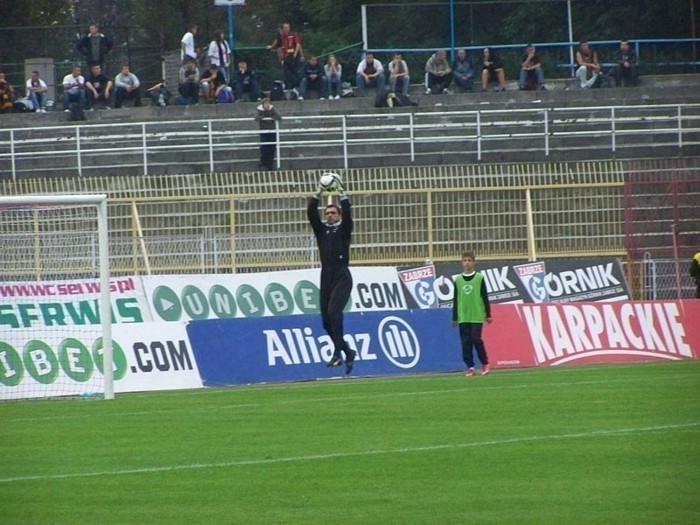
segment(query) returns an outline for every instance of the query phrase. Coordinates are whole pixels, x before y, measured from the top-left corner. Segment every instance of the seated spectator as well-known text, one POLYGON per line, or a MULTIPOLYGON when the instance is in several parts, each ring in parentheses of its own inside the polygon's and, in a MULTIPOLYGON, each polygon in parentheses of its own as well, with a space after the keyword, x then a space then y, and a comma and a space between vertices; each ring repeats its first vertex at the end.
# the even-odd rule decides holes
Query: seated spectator
POLYGON ((402 53, 395 53, 392 61, 388 64, 390 88, 392 92, 400 94, 404 97, 408 97, 408 90, 410 83, 410 76, 408 67, 406 63, 402 58, 402 53))
POLYGON ((203 72, 199 80, 202 91, 205 95, 208 103, 215 103, 218 95, 222 90, 226 88, 230 89, 226 82, 225 75, 222 73, 217 65, 211 64, 209 68, 203 72))
POLYGON ((11 112, 13 107, 14 93, 14 89, 11 83, 5 79, 5 73, 2 71, 0 71, 0 113, 11 112))
POLYGON ((519 90, 529 90, 536 89, 545 90, 544 77, 539 57, 536 52, 535 47, 531 44, 527 44, 521 59, 521 64, 519 76, 519 90))
POLYGON ((298 100, 304 100, 307 90, 311 89, 319 92, 319 98, 323 100, 327 97, 327 88, 324 67, 320 64, 316 55, 312 54, 309 59, 304 65, 301 71, 301 78, 299 84, 299 91, 298 100))
POLYGON ((465 91, 472 91, 474 72, 470 61, 467 54, 466 49, 458 49, 456 57, 452 66, 453 80, 458 87, 465 91))
POLYGON ((183 98, 182 103, 187 104, 197 104, 199 99, 199 92, 200 88, 199 81, 200 73, 193 58, 187 57, 185 63, 179 70, 179 80, 178 89, 179 95, 183 98))
POLYGON ((634 51, 630 46, 628 40, 625 39, 620 42, 619 48, 616 53, 615 65, 609 73, 615 80, 616 86, 637 86, 637 72, 636 57, 634 51))
POLYGON ((376 88, 376 97, 378 100, 383 92, 385 83, 384 70, 380 61, 374 58, 373 53, 367 52, 364 59, 359 64, 356 71, 356 83, 360 97, 365 97, 367 87, 372 87, 376 88))
POLYGON ((36 112, 46 113, 45 107, 46 101, 46 94, 48 91, 48 86, 43 80, 39 78, 39 71, 31 71, 30 78, 26 82, 26 86, 27 98, 29 98, 36 112))
POLYGON ((581 41, 579 48, 576 54, 576 60, 579 67, 576 71, 576 75, 579 80, 580 88, 591 88, 599 86, 599 81, 601 68, 598 59, 597 52, 591 48, 587 41, 581 41))
POLYGON ((324 71, 326 78, 326 83, 328 90, 329 99, 339 99, 342 85, 342 65, 338 62, 337 57, 333 54, 328 56, 326 65, 324 67, 324 71))
POLYGON ((234 78, 235 96, 236 101, 242 100, 244 93, 248 93, 251 101, 260 101, 262 98, 262 92, 256 75, 248 66, 247 62, 241 59, 238 63, 234 78))
POLYGON ((91 68, 91 72, 90 76, 86 82, 86 87, 88 99, 88 107, 94 109, 100 102, 104 108, 109 109, 110 98, 110 94, 113 84, 102 72, 101 65, 99 64, 94 64, 91 68))
POLYGON ((426 95, 433 94, 451 94, 448 88, 451 84, 453 76, 451 67, 444 50, 439 50, 428 59, 425 66, 426 76, 426 95))
POLYGON ((114 84, 116 88, 115 97, 115 109, 121 108, 124 101, 127 100, 132 100, 134 103, 134 107, 140 107, 141 103, 140 82, 136 75, 130 72, 130 68, 128 64, 122 65, 120 73, 116 76, 114 84))
POLYGON ((70 104, 77 104, 80 109, 84 110, 86 106, 85 79, 81 74, 81 67, 75 64, 72 68, 72 72, 64 77, 62 84, 64 92, 63 93, 63 104, 65 112, 70 112, 70 104))
POLYGON ((147 95, 152 101, 154 105, 163 107, 168 105, 171 94, 167 86, 165 81, 161 81, 163 82, 158 83, 146 91, 147 95))
POLYGON ((499 91, 506 91, 506 83, 503 63, 499 56, 488 48, 484 48, 482 55, 482 74, 481 78, 482 88, 485 92, 488 88, 489 81, 496 80, 498 83, 498 87, 494 90, 499 91))

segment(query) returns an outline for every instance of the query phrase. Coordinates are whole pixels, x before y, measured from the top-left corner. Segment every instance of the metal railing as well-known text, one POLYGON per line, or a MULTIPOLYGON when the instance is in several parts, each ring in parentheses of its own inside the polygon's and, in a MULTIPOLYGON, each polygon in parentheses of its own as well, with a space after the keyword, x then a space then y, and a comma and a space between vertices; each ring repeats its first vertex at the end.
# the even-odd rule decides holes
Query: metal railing
MULTIPOLYGON (((436 155, 454 155, 455 163, 470 160, 481 161, 493 154, 524 153, 546 160, 555 153, 582 156, 597 151, 613 157, 636 151, 650 157, 654 149, 669 148, 679 151, 683 148, 700 146, 700 104, 663 104, 658 105, 534 108, 451 111, 289 116, 278 129, 277 167, 305 167, 322 162, 328 168, 349 168, 373 165, 400 165, 433 163, 436 155)), ((209 119, 4 129, 0 131, 0 169, 14 180, 26 174, 100 175, 120 168, 146 175, 181 169, 185 172, 256 171, 260 132, 249 118, 209 119)))

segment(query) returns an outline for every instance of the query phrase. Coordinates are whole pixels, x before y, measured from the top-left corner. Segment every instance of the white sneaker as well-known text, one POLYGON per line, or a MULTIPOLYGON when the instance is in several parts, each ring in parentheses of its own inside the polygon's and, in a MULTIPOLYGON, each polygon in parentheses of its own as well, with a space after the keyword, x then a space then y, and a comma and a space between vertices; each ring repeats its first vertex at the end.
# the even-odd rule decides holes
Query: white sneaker
POLYGON ((40 108, 39 111, 41 113, 47 113, 47 112, 44 108, 40 108))
POLYGON ((326 100, 325 97, 320 97, 319 100, 326 100))
POLYGON ((431 95, 432 93, 431 89, 429 88, 427 88, 425 92, 425 95, 431 95))
POLYGON ((65 109, 64 112, 70 112, 70 109, 65 109))
POLYGON ((448 95, 454 94, 451 92, 453 91, 451 91, 446 88, 443 90, 443 94, 448 95))
POLYGON ((334 99, 335 98, 337 100, 341 98, 340 95, 335 95, 334 99))
POLYGON ((299 96, 298 95, 297 100, 302 101, 304 100, 304 97, 303 96, 299 96))

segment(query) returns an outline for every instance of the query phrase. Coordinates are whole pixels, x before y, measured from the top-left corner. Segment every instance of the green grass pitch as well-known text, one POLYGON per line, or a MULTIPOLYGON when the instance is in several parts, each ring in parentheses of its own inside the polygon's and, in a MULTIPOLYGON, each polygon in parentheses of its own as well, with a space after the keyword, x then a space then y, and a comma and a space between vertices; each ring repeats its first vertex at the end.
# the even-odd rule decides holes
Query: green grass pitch
POLYGON ((700 361, 675 362, 500 371, 471 378, 452 374, 345 380, 116 396, 115 401, 61 400, 0 403, 0 523, 54 524, 105 523, 221 524, 225 523, 310 524, 620 523, 698 523, 700 519, 700 361))

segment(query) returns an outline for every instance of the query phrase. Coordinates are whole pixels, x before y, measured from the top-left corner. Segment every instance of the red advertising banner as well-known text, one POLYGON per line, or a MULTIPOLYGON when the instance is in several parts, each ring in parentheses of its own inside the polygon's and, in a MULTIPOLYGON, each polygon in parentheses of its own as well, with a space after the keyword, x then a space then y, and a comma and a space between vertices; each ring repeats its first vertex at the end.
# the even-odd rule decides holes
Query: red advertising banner
POLYGON ((496 367, 551 366, 596 363, 691 359, 700 357, 700 300, 635 302, 531 304, 492 304, 493 324, 484 328, 484 335, 491 362, 496 367))

